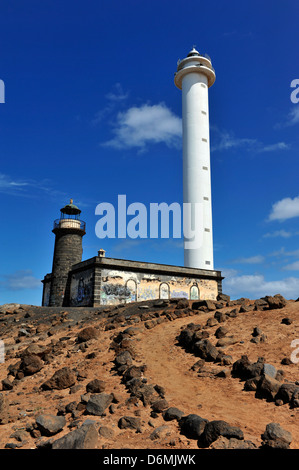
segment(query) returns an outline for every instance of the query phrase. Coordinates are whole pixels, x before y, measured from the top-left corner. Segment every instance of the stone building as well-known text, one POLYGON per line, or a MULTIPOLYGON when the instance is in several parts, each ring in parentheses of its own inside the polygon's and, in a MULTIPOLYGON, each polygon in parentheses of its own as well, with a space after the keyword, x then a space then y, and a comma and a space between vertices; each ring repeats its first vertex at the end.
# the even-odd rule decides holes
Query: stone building
POLYGON ((82 261, 82 239, 85 234, 85 222, 80 220, 80 209, 71 202, 62 208, 60 219, 54 221, 55 245, 53 259, 52 272, 44 276, 42 306, 82 306, 89 307, 155 299, 167 299, 175 297, 191 299, 210 299, 215 300, 218 294, 222 292, 222 277, 220 271, 193 268, 109 258, 105 256, 105 250, 101 249, 95 257, 82 261))

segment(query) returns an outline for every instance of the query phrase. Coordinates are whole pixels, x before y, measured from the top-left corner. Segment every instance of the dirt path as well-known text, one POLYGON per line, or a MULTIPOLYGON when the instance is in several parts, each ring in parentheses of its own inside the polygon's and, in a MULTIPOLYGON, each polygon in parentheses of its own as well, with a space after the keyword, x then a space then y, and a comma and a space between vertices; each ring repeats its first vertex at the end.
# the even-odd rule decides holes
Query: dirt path
MULTIPOLYGON (((196 372, 189 369, 198 359, 191 354, 185 352, 177 343, 176 339, 181 327, 190 323, 191 318, 184 318, 171 322, 164 323, 147 332, 147 334, 142 336, 138 346, 139 358, 143 358, 148 367, 146 375, 150 382, 154 382, 165 387, 167 400, 171 406, 175 406, 181 409, 185 414, 194 413, 210 420, 221 419, 241 428, 244 433, 244 438, 251 440, 260 446, 261 441, 260 437, 268 423, 276 421, 293 434, 292 448, 299 448, 299 432, 296 423, 297 409, 291 411, 288 405, 278 407, 272 402, 255 398, 254 392, 243 392, 243 384, 237 379, 229 377, 223 378, 198 377, 196 372)), ((223 369, 218 364, 208 364, 207 369, 223 369)), ((201 322, 198 315, 195 322, 201 322)))

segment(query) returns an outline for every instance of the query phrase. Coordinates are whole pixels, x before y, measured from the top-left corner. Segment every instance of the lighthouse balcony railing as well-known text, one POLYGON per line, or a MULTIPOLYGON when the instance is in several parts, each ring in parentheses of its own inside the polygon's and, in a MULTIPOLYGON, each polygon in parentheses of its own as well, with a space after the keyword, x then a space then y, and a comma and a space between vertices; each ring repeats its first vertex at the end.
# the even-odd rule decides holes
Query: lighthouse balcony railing
POLYGON ((56 219, 54 222, 54 229, 63 228, 79 229, 85 231, 86 225, 86 223, 85 222, 78 219, 69 219, 66 218, 62 219, 56 219))

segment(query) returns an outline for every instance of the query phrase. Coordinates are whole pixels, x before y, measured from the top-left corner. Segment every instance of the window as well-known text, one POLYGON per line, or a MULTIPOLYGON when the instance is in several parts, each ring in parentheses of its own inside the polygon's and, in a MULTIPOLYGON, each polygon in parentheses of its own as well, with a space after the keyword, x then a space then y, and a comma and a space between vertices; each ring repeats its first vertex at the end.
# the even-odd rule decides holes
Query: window
POLYGON ((190 299, 193 300, 198 300, 199 298, 199 290, 197 285, 195 283, 192 287, 191 285, 190 292, 190 299))
POLYGON ((126 290, 129 291, 130 295, 126 301, 128 303, 133 302, 137 300, 137 285, 135 280, 133 279, 129 279, 126 283, 126 290))
POLYGON ((168 284, 164 282, 160 284, 159 291, 159 298, 162 299, 169 299, 170 297, 170 289, 168 284))

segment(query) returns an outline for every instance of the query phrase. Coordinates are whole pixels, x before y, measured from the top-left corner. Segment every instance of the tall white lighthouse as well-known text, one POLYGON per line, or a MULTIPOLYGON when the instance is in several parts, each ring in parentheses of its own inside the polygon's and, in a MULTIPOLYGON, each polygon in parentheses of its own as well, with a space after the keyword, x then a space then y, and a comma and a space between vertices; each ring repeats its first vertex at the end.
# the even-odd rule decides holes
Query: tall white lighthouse
POLYGON ((191 207, 195 207, 195 202, 202 210, 202 223, 200 228, 202 232, 202 242, 195 248, 186 248, 185 242, 184 255, 184 266, 189 267, 213 270, 213 242, 212 219, 211 190, 209 120, 208 88, 215 82, 215 72, 212 66, 210 58, 206 55, 202 55, 193 47, 185 59, 178 61, 177 69, 174 80, 177 87, 182 90, 183 147, 183 203, 191 203, 191 207))

